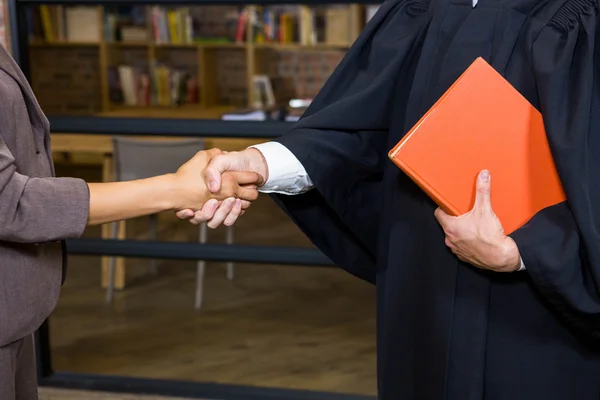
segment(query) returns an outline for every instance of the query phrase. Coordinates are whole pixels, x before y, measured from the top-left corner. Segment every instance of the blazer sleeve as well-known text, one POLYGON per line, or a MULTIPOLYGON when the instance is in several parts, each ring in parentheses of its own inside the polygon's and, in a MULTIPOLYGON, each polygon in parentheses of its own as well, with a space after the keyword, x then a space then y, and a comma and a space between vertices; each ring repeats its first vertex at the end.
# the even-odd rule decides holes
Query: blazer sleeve
POLYGON ((422 31, 428 22, 426 15, 427 3, 417 0, 387 0, 379 9, 294 128, 276 140, 288 148, 305 168, 316 189, 298 196, 273 195, 277 202, 313 242, 335 263, 355 275, 369 281, 374 282, 381 204, 385 195, 383 187, 384 164, 387 160, 389 124, 396 85, 410 65, 409 61, 422 31))
POLYGON ((539 290, 561 318, 571 327, 596 343, 600 342, 600 86, 600 48, 596 48, 600 35, 593 1, 579 0, 578 15, 573 14, 573 8, 561 9, 550 24, 539 35, 532 47, 532 62, 539 99, 539 104, 553 156, 568 201, 538 212, 525 226, 511 234, 517 244, 528 273, 539 290))
POLYGON ((14 157, 4 141, 0 131, 0 241, 26 243, 37 243, 54 241, 81 236, 87 224, 89 208, 89 190, 85 181, 73 178, 39 178, 29 177, 17 172, 14 157))

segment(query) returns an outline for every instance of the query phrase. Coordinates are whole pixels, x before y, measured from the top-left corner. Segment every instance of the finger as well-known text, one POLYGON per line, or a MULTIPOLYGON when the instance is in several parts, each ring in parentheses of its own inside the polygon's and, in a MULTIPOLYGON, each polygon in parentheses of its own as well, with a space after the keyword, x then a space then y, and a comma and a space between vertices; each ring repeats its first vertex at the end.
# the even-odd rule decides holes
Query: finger
POLYGON ((261 186, 264 182, 264 178, 259 173, 253 172, 243 171, 245 172, 231 172, 235 178, 239 185, 248 185, 253 184, 251 185, 261 186))
POLYGON ((438 207, 435 211, 434 215, 437 220, 442 227, 445 228, 454 220, 454 217, 448 214, 438 207))
POLYGON ((209 189, 212 193, 216 193, 220 190, 221 186, 221 174, 231 168, 232 161, 231 156, 227 155, 216 155, 211 159, 204 172, 204 177, 209 189))
POLYGON ((189 219, 193 217, 194 217, 194 211, 190 209, 186 209, 184 210, 180 210, 176 212, 176 216, 181 219, 189 219))
POLYGON ((242 200, 238 199, 236 199, 234 206, 233 206, 231 211, 226 217, 224 221, 224 225, 227 226, 231 226, 236 222, 237 218, 241 215, 242 209, 242 200))
POLYGON ((251 201, 255 201, 258 197, 259 196, 259 192, 255 189, 248 188, 242 187, 238 187, 235 192, 236 196, 237 197, 243 200, 251 201))
POLYGON ((217 228, 218 226, 222 224, 227 216, 231 211, 235 203, 236 198, 229 198, 224 200, 219 207, 212 218, 207 222, 207 226, 213 229, 217 228))
POLYGON ((242 204, 242 212, 246 209, 250 207, 251 206, 251 202, 246 200, 241 200, 242 204))
POLYGON ((482 170, 478 176, 476 184, 476 195, 475 200, 474 209, 481 211, 487 212, 492 211, 491 198, 491 178, 488 170, 482 170))
POLYGON ((448 237, 446 237, 445 240, 445 244, 448 248, 453 249, 455 246, 454 245, 448 237))
POLYGON ((194 216, 191 218, 189 222, 195 225, 208 221, 213 217, 219 205, 219 201, 212 199, 205 203, 201 209, 195 212, 194 216))
POLYGON ((217 148, 210 148, 212 149, 204 150, 207 153, 210 158, 212 158, 218 155, 224 154, 227 152, 224 152, 221 150, 217 148))

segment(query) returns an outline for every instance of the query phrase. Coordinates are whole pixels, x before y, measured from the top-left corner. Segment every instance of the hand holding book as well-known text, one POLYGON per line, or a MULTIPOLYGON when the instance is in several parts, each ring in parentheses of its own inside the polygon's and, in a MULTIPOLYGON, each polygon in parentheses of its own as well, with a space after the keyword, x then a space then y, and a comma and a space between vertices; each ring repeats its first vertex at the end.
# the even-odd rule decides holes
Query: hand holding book
POLYGON ((442 227, 446 236, 445 243, 460 260, 482 269, 492 270, 498 272, 513 272, 519 269, 521 262, 517 246, 513 239, 506 235, 499 219, 493 210, 491 199, 491 180, 489 172, 484 170, 477 177, 475 201, 473 208, 468 212, 460 216, 452 216, 438 208, 435 212, 435 216, 442 227))

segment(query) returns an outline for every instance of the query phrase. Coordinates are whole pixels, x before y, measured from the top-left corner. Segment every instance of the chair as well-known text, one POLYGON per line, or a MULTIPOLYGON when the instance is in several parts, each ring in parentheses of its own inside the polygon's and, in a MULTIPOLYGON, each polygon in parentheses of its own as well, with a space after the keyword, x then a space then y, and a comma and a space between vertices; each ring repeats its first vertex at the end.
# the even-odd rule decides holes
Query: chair
MULTIPOLYGON (((113 137, 113 151, 114 177, 115 181, 124 181, 142 179, 174 172, 199 151, 204 150, 204 141, 200 139, 162 140, 147 140, 113 137)), ((206 263, 203 259, 197 262, 197 270, 195 304, 196 310, 201 308, 203 297, 203 283, 206 263)), ((116 257, 111 257, 109 263, 109 272, 106 299, 109 304, 112 300, 114 291, 114 280, 116 261, 116 257)), ((156 240, 157 222, 156 214, 149 216, 150 224, 150 240, 156 240)), ((207 243, 207 226, 204 222, 199 228, 199 243, 207 243)), ((233 244, 233 227, 226 227, 226 244, 233 244)), ((234 276, 234 264, 230 261, 227 265, 227 277, 230 281, 234 276)), ((111 238, 116 239, 118 235, 118 223, 112 223, 111 238)), ((156 260, 151 260, 151 267, 154 273, 157 273, 156 260)))

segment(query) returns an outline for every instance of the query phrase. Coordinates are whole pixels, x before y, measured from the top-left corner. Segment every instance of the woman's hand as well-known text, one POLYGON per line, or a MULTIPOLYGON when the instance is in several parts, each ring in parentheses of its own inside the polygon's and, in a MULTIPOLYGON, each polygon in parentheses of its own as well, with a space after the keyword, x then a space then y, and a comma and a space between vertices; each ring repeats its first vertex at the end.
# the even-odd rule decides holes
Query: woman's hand
POLYGON ((482 171, 477 178, 477 189, 474 207, 470 212, 458 217, 450 216, 439 208, 435 212, 435 217, 441 225, 446 235, 445 243, 460 260, 467 262, 479 268, 502 272, 510 272, 518 270, 520 266, 520 255, 516 243, 509 237, 505 235, 502 225, 492 209, 490 194, 491 190, 490 176, 488 171, 482 171))
POLYGON ((253 201, 259 196, 256 187, 262 184, 263 180, 262 176, 255 172, 236 172, 232 171, 223 173, 220 189, 214 193, 210 191, 204 177, 204 171, 212 158, 224 153, 217 148, 198 152, 195 156, 179 168, 173 176, 173 210, 201 210, 204 204, 210 200, 219 202, 226 199, 231 198, 233 203, 242 203, 242 201, 253 201))
MULTIPOLYGON (((242 151, 218 154, 211 160, 204 173, 205 178, 209 184, 209 188, 214 192, 222 190, 223 180, 228 171, 253 171, 258 173, 263 179, 268 179, 268 167, 262 154, 258 149, 250 148, 242 151)), ((187 219, 193 224, 198 224, 206 222, 208 227, 214 229, 223 223, 226 227, 233 225, 239 216, 243 215, 245 210, 250 206, 250 202, 233 198, 229 198, 222 202, 215 200, 211 200, 204 205, 201 210, 182 210, 177 213, 177 216, 182 219, 187 219)), ((251 187, 260 187, 265 181, 251 187)))

